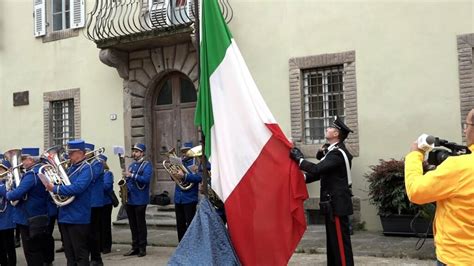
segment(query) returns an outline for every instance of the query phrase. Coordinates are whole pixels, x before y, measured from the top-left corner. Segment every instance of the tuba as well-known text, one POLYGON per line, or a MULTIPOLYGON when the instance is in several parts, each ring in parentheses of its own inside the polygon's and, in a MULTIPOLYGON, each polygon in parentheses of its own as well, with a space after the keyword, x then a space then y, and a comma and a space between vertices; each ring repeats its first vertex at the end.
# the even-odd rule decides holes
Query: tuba
MULTIPOLYGON (((9 170, 11 174, 10 180, 9 184, 17 188, 20 184, 21 180, 21 174, 20 169, 22 165, 22 163, 20 163, 21 159, 21 150, 19 149, 12 149, 4 153, 4 155, 5 159, 9 161, 12 166, 13 167, 9 170)), ((14 207, 17 203, 18 205, 18 200, 16 201, 12 201, 11 203, 14 207)))
MULTIPOLYGON (((50 182, 56 185, 69 185, 71 184, 68 176, 62 164, 69 162, 67 161, 60 162, 59 155, 62 148, 57 146, 51 148, 44 152, 41 156, 47 163, 40 167, 39 172, 45 175, 50 182)), ((57 195, 52 192, 50 192, 51 197, 57 206, 61 207, 66 205, 70 203, 74 200, 74 196, 69 197, 57 195)))
POLYGON ((177 174, 180 170, 184 173, 188 174, 189 170, 183 165, 181 159, 177 156, 174 148, 172 148, 172 149, 165 153, 163 154, 168 157, 168 159, 163 161, 162 163, 164 168, 168 173, 170 176, 171 180, 175 182, 180 188, 181 190, 185 191, 190 190, 193 186, 195 184, 191 183, 185 182, 179 178, 177 174))

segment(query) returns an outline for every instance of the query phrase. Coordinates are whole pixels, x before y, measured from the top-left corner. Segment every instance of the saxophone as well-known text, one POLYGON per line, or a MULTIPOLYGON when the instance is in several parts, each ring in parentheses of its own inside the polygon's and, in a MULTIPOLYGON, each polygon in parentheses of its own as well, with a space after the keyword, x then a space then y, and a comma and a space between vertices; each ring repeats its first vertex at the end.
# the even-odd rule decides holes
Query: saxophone
MULTIPOLYGON (((128 190, 125 177, 123 174, 122 177, 120 181, 118 182, 119 188, 119 196, 123 205, 127 204, 128 200, 128 190)), ((120 154, 118 154, 120 163, 120 166, 123 172, 125 171, 125 157, 120 154)))

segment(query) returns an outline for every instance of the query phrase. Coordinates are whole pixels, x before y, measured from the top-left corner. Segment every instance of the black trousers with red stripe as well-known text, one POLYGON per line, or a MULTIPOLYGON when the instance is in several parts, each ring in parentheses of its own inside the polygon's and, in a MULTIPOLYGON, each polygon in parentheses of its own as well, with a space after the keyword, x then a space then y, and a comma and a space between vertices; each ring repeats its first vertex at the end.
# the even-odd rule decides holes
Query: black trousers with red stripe
POLYGON ((329 218, 327 214, 325 218, 326 232, 327 260, 327 265, 336 266, 349 266, 354 265, 353 255, 352 250, 350 237, 349 220, 349 216, 338 216, 330 217, 329 218))

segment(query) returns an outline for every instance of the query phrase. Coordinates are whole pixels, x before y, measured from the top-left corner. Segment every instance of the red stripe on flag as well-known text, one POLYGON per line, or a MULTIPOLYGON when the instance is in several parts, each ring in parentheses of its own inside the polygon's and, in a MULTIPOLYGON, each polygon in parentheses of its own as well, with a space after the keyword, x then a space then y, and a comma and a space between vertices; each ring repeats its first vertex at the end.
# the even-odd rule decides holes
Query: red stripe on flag
POLYGON ((346 266, 345 252, 344 247, 342 236, 340 221, 339 217, 337 216, 335 216, 335 224, 337 236, 338 243, 340 255, 341 263, 342 261, 342 266, 346 266))
POLYGON ((289 157, 289 145, 280 138, 283 134, 277 125, 268 125, 274 134, 266 144, 256 160, 226 201, 225 205, 231 239, 242 265, 287 265, 306 228, 306 224, 303 206, 303 202, 308 196, 306 186, 302 174, 297 165, 289 157))

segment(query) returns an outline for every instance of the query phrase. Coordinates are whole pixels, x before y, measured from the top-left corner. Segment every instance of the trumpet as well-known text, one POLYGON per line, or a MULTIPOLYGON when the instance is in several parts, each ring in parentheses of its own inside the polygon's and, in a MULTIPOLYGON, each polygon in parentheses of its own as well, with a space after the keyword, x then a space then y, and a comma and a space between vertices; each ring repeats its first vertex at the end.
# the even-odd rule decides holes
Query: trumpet
POLYGON ((164 168, 168 173, 172 181, 173 181, 179 186, 181 190, 185 191, 190 190, 193 186, 194 184, 183 181, 178 175, 178 172, 181 171, 186 174, 190 173, 188 169, 183 165, 180 158, 176 156, 175 148, 172 148, 172 149, 165 153, 163 154, 168 157, 168 160, 163 160, 162 164, 164 168))

